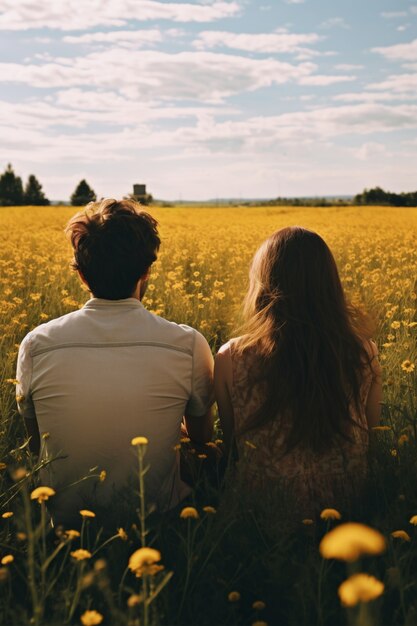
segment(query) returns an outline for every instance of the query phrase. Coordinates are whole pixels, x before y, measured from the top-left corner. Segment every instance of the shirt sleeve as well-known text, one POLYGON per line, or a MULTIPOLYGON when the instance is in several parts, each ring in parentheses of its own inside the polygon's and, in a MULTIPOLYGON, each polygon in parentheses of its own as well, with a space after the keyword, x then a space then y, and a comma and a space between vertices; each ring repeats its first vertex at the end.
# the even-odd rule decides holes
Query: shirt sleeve
POLYGON ((31 394, 32 366, 31 345, 31 334, 29 333, 23 340, 20 345, 18 354, 16 378, 17 382, 16 387, 16 397, 19 414, 26 419, 36 419, 36 415, 33 400, 31 394))
POLYGON ((185 410, 186 415, 198 417, 204 415, 214 402, 214 393, 213 378, 214 362, 211 350, 205 338, 198 331, 194 330, 193 362, 192 369, 191 394, 185 410))

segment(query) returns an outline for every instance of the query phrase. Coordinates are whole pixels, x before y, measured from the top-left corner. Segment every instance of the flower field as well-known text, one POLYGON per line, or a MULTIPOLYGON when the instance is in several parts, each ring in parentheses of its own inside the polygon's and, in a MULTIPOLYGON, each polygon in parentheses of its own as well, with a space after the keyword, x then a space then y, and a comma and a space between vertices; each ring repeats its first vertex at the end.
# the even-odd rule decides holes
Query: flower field
MULTIPOLYGON (((382 424, 372 433, 369 496, 361 509, 351 513, 328 508, 318 520, 287 521, 292 517, 283 493, 259 494, 255 500, 237 480, 227 480, 219 493, 217 478, 204 472, 205 454, 196 454, 189 441, 182 442, 183 453, 188 456, 198 486, 192 500, 163 518, 148 510, 144 492, 131 494, 137 500, 138 516, 110 535, 99 531, 93 510, 80 512, 80 529, 49 529, 46 506, 53 494, 35 481, 39 465, 28 451, 24 429, 15 410, 15 363, 20 340, 35 326, 80 307, 89 297, 70 268, 71 250, 62 231, 74 207, 13 207, 0 209, 0 435, 0 624, 124 624, 133 626, 164 625, 329 625, 409 625, 417 623, 417 420, 416 414, 417 312, 417 210, 378 207, 314 208, 282 207, 150 208, 160 223, 162 244, 143 303, 148 309, 171 320, 192 325, 204 334, 214 351, 237 331, 250 260, 260 242, 275 230, 295 223, 318 231, 334 252, 348 296, 371 314, 384 373, 384 402, 382 424)), ((132 446, 138 455, 138 484, 142 483, 147 444, 139 431, 132 446)))

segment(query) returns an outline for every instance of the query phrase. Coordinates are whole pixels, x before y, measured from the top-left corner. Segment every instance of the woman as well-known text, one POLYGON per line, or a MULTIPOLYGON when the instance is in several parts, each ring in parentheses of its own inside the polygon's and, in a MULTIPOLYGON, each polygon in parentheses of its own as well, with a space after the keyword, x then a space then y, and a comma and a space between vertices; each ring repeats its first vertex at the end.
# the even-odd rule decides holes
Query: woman
POLYGON ((368 444, 368 429, 378 424, 380 417, 381 373, 375 344, 370 340, 364 317, 346 301, 334 259, 327 245, 318 234, 300 227, 289 227, 276 232, 261 245, 252 262, 249 287, 244 304, 245 325, 243 334, 222 346, 216 358, 215 373, 215 390, 226 446, 236 444, 240 469, 248 486, 257 489, 278 484, 289 487, 299 512, 310 513, 325 506, 343 505, 363 482, 366 472, 366 455, 368 444))

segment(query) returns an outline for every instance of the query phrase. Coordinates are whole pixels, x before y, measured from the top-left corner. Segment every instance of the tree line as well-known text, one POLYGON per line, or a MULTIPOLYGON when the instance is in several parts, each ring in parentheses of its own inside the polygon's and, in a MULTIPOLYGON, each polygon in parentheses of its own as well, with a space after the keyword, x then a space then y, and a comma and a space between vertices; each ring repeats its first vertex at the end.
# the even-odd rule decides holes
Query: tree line
MULTIPOLYGON (((10 162, 4 172, 0 176, 0 206, 20 206, 24 205, 45 206, 50 204, 50 200, 45 195, 42 189, 42 186, 35 175, 30 174, 24 187, 20 177, 16 175, 10 162)), ((83 178, 78 184, 70 198, 71 205, 76 206, 82 206, 91 201, 96 201, 96 194, 86 181, 83 178)))
POLYGON ((362 193, 355 196, 353 200, 353 204, 360 205, 383 205, 403 207, 417 207, 417 191, 413 192, 396 194, 392 192, 388 192, 379 187, 376 187, 372 189, 365 189, 362 193))
POLYGON ((289 198, 283 197, 278 197, 270 200, 254 201, 249 201, 241 204, 249 206, 298 206, 321 207, 363 205, 367 205, 403 207, 417 207, 417 192, 402 193, 398 194, 392 192, 388 192, 379 187, 370 189, 366 189, 361 193, 356 195, 352 198, 346 197, 339 198, 327 197, 293 197, 289 198))

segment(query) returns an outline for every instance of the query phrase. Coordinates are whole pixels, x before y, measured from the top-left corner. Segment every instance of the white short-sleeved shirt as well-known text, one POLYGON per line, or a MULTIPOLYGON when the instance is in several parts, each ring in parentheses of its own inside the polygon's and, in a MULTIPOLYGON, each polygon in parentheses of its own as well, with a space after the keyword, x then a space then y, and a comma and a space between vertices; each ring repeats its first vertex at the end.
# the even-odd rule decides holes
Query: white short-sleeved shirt
MULTIPOLYGON (((93 298, 81 309, 39 326, 27 335, 20 346, 17 367, 17 392, 19 412, 24 418, 37 418, 40 434, 49 433, 41 442, 41 460, 54 459, 41 473, 42 484, 53 487, 57 493, 50 501, 53 517, 64 522, 79 518, 78 509, 107 505, 118 491, 132 479, 137 486, 137 456, 130 440, 136 436, 145 436, 149 440, 145 460, 150 467, 146 477, 147 501, 155 503, 162 511, 175 506, 190 490, 180 479, 178 453, 175 449, 180 437, 180 427, 183 415, 204 416, 213 401, 213 359, 208 343, 200 333, 190 327, 170 322, 147 311, 137 299, 131 298, 115 301, 93 298), (96 467, 95 474, 106 471, 106 479, 102 482, 95 477, 78 483, 96 467)), ((138 497, 132 492, 132 501, 138 497)))

